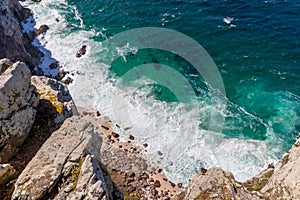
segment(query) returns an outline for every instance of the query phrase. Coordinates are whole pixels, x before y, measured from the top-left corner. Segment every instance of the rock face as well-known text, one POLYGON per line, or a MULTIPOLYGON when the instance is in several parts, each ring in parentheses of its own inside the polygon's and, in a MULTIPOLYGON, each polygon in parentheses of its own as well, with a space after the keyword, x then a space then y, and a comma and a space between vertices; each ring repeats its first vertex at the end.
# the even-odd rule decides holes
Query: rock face
POLYGON ((0 3, 0 50, 1 48, 0 54, 0 58, 9 58, 14 62, 21 61, 27 64, 30 69, 34 69, 34 66, 38 65, 40 61, 41 53, 38 49, 31 44, 30 33, 26 34, 22 32, 22 28, 19 21, 22 21, 29 17, 32 14, 30 10, 21 6, 17 0, 2 0, 0 3))
POLYGON ((218 199, 234 199, 238 200, 239 199, 243 200, 248 199, 248 200, 263 199, 258 196, 249 192, 239 183, 235 180, 231 172, 226 172, 219 168, 209 168, 205 173, 197 175, 191 182, 188 187, 185 193, 184 200, 191 200, 195 199, 199 200, 218 199))
POLYGON ((39 96, 34 87, 30 82, 31 73, 28 67, 23 63, 19 62, 13 63, 7 59, 2 59, 0 62, 0 163, 4 163, 7 161, 16 153, 17 147, 21 145, 27 137, 35 118, 37 103, 38 105, 39 96))
POLYGON ((46 100, 51 102, 52 106, 56 109, 57 112, 55 118, 55 122, 59 124, 63 123, 63 121, 67 118, 72 116, 78 114, 76 107, 73 101, 68 89, 66 85, 54 79, 49 78, 44 76, 32 76, 31 81, 33 85, 37 88, 37 91, 40 95, 40 99, 46 100))
POLYGON ((289 152, 285 154, 279 162, 275 166, 273 175, 269 179, 266 185, 262 189, 261 191, 264 195, 266 199, 300 199, 300 139, 298 139, 289 152))
POLYGON ((60 129, 52 134, 35 156, 27 166, 19 177, 15 185, 15 190, 11 199, 72 199, 122 199, 122 193, 117 189, 103 165, 99 161, 102 138, 94 132, 93 125, 89 122, 78 117, 71 117, 66 120, 60 129))
POLYGON ((269 200, 294 199, 300 199, 300 156, 300 139, 298 139, 289 152, 285 154, 279 162, 275 166, 271 165, 256 176, 252 178, 244 183, 240 183, 235 181, 231 173, 225 172, 219 168, 212 168, 203 174, 197 175, 190 183, 185 193, 178 195, 177 199, 191 200, 194 199, 249 199, 265 199, 269 200))

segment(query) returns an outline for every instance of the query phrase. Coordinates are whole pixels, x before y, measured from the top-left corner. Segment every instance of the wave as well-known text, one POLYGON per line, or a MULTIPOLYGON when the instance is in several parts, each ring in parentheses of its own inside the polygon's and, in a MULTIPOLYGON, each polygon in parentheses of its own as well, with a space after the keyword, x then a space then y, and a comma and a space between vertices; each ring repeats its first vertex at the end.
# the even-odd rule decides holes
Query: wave
MULTIPOLYGON (((71 93, 76 104, 80 106, 98 109, 102 114, 110 117, 114 124, 119 124, 113 128, 120 133, 122 138, 126 138, 131 134, 135 135, 135 142, 139 144, 147 143, 149 145, 145 154, 155 165, 162 167, 169 179, 175 182, 181 182, 188 183, 191 178, 200 171, 201 167, 209 167, 218 166, 233 173, 237 180, 243 181, 251 177, 278 159, 278 152, 282 152, 281 146, 282 142, 275 137, 272 128, 238 106, 230 103, 228 99, 220 98, 208 104, 206 100, 198 101, 192 101, 188 103, 168 102, 159 101, 152 96, 147 96, 151 90, 146 87, 138 90, 134 87, 126 86, 118 86, 120 79, 112 76, 109 67, 102 62, 108 51, 101 42, 96 42, 94 38, 103 35, 103 32, 97 32, 93 30, 86 30, 84 22, 75 6, 68 5, 67 1, 55 0, 44 0, 37 4, 28 1, 21 3, 34 11, 37 27, 46 23, 50 28, 45 35, 39 36, 40 43, 51 52, 50 56, 59 61, 62 68, 69 71, 74 81, 69 87, 71 93), (241 137, 229 137, 225 134, 209 131, 198 126, 204 121, 200 116, 205 116, 208 113, 213 113, 217 115, 232 116, 244 122, 246 126, 254 122, 265 128, 268 136, 265 140, 257 140, 241 137), (80 58, 76 58, 76 52, 83 44, 87 45, 87 54, 80 58), (236 111, 228 110, 227 105, 234 107, 236 111), (162 155, 158 155, 158 151, 162 152, 162 155)), ((151 84, 148 79, 139 79, 144 85, 151 84)))

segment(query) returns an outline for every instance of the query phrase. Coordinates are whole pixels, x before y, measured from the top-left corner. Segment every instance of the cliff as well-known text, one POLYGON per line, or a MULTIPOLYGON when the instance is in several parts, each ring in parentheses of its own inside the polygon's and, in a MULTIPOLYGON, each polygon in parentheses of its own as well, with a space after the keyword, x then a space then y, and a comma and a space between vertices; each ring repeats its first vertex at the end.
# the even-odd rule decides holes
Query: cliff
POLYGON ((42 54, 31 43, 36 34, 33 30, 26 32, 22 32, 22 23, 29 23, 27 19, 32 15, 30 10, 22 7, 17 0, 1 0, 0 5, 0 166, 0 199, 165 199, 182 199, 186 200, 201 199, 300 199, 300 141, 299 139, 275 166, 271 165, 256 176, 243 183, 238 182, 231 173, 218 168, 202 169, 200 173, 193 178, 185 190, 181 184, 174 184, 158 169, 151 165, 141 153, 148 147, 130 144, 134 138, 132 134, 125 143, 121 141, 119 134, 113 131, 108 117, 102 115, 96 111, 88 111, 76 107, 66 85, 58 80, 43 76, 32 76, 33 69, 39 64, 42 54))
POLYGON ((20 61, 24 62, 31 69, 32 69, 39 64, 42 53, 35 47, 31 43, 34 37, 34 32, 23 33, 22 30, 21 22, 25 22, 24 20, 30 17, 33 13, 27 8, 22 7, 17 0, 2 0, 0 3, 0 50, 1 48, 0 54, 0 58, 8 58, 13 62, 20 61))

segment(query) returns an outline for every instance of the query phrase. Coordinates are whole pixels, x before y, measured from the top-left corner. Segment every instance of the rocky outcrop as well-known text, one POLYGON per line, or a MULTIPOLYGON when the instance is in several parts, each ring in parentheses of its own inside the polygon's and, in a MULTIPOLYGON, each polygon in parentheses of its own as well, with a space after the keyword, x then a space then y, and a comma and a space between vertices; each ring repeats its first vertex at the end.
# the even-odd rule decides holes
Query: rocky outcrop
POLYGON ((78 114, 76 107, 73 101, 68 89, 66 85, 54 79, 49 78, 44 76, 32 76, 31 81, 33 85, 37 88, 37 91, 40 95, 40 99, 49 101, 56 110, 57 111, 55 115, 55 122, 59 124, 63 123, 63 121, 67 118, 72 116, 78 114))
POLYGON ((272 166, 267 169, 263 170, 262 172, 255 176, 243 183, 243 184, 247 190, 252 191, 256 191, 260 192, 263 187, 267 184, 271 176, 273 175, 274 171, 274 167, 272 166))
POLYGON ((78 117, 73 117, 67 119, 59 130, 53 133, 38 152, 19 177, 15 185, 15 190, 12 199, 43 199, 47 198, 56 199, 122 199, 122 194, 115 186, 106 170, 99 160, 100 158, 100 150, 102 142, 102 138, 94 132, 93 125, 89 122, 78 117))
POLYGON ((266 185, 262 189, 261 191, 266 199, 300 199, 300 161, 300 139, 298 139, 292 147, 290 151, 283 156, 282 158, 275 166, 273 175, 270 177, 266 185))
POLYGON ((30 37, 30 33, 23 33, 20 21, 22 21, 32 15, 32 12, 28 9, 21 6, 17 0, 2 0, 0 3, 0 50, 1 48, 0 54, 0 58, 10 58, 13 62, 20 61, 26 63, 31 70, 40 63, 41 52, 35 47, 31 44, 33 37, 30 37))
POLYGON ((192 180, 187 189, 183 198, 185 200, 191 200, 195 199, 199 200, 218 199, 232 199, 237 200, 239 199, 244 200, 248 200, 263 199, 257 194, 251 193, 244 188, 244 186, 236 181, 233 176, 232 173, 223 171, 221 168, 212 168, 203 173, 198 175, 192 180))
POLYGON ((39 96, 34 87, 30 82, 31 73, 28 67, 23 63, 19 62, 13 63, 7 59, 2 59, 0 62, 0 132, 0 163, 5 163, 16 153, 18 146, 20 146, 28 136, 30 130, 35 118, 37 103, 38 105, 39 96))
POLYGON ((285 154, 279 162, 274 166, 270 164, 269 167, 257 175, 243 183, 240 183, 236 181, 231 173, 225 172, 219 168, 212 168, 203 173, 196 176, 191 182, 185 192, 177 196, 176 200, 209 199, 265 199, 270 200, 293 199, 300 199, 300 156, 300 139, 298 139, 289 152, 285 154))

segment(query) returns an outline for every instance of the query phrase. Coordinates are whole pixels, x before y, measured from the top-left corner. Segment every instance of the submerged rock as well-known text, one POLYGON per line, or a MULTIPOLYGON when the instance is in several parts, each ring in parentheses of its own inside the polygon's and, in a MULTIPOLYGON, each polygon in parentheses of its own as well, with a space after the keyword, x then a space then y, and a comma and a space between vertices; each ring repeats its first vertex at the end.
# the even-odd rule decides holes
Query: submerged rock
POLYGON ((39 100, 39 96, 34 86, 30 84, 30 80, 31 74, 29 68, 23 63, 19 62, 13 63, 7 59, 2 59, 0 62, 0 132, 0 163, 4 163, 8 161, 11 157, 15 155, 17 149, 24 141, 28 136, 30 130, 35 118, 36 110, 37 105, 39 100))
POLYGON ((87 46, 85 45, 83 45, 76 54, 77 59, 78 58, 86 54, 86 50, 87 46))

